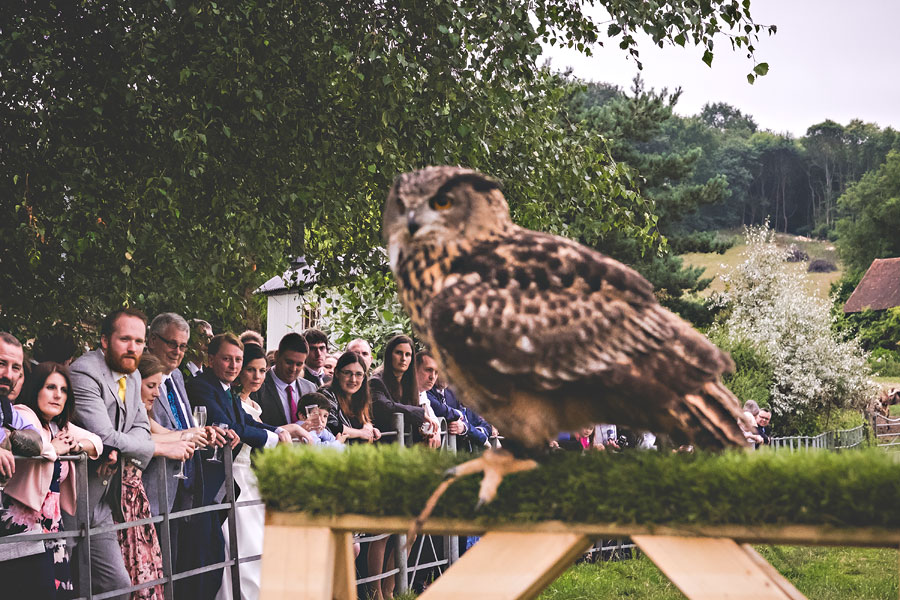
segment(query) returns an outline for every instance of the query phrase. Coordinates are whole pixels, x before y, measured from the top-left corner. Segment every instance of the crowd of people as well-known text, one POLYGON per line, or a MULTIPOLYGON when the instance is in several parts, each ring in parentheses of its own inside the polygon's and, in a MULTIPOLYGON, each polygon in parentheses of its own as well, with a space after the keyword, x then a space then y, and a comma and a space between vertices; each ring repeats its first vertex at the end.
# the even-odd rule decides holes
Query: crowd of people
MULTIPOLYGON (((7 332, 0 336, 0 536, 75 529, 76 474, 73 463, 60 457, 85 453, 89 459, 87 485, 92 529, 223 502, 226 492, 225 451, 232 452, 232 473, 239 501, 260 499, 250 462, 250 452, 280 444, 302 443, 340 449, 352 443, 389 443, 398 440, 394 414, 402 413, 415 442, 440 447, 442 431, 456 435, 461 447, 471 450, 487 447, 496 430, 457 398, 441 379, 436 360, 426 349, 417 352, 413 339, 399 334, 385 343, 381 365, 374 369, 370 342, 355 338, 342 352, 332 353, 327 334, 315 329, 285 335, 269 354, 258 331, 214 334, 209 322, 164 312, 149 322, 139 310, 123 308, 106 315, 100 327, 99 346, 76 357, 77 345, 63 333, 34 341, 28 358, 20 341, 7 332)), ((0 580, 10 597, 35 599, 66 598, 80 594, 77 565, 82 544, 61 540, 0 543, 0 580)), ((163 579, 160 522, 91 534, 90 555, 91 587, 96 594, 163 579)), ((180 573, 224 562, 228 556, 226 511, 209 511, 168 521, 173 571, 180 573)), ((176 599, 231 599, 230 569, 217 568, 174 581, 176 599)), ((264 506, 252 503, 236 509, 238 552, 243 557, 262 554, 264 506)), ((394 554, 387 537, 369 544, 364 562, 371 577, 392 568, 394 554)), ((259 597, 260 561, 239 564, 241 597, 259 597)), ((148 599, 163 598, 163 584, 154 584, 118 597, 148 599)), ((380 598, 393 596, 393 577, 375 582, 373 594, 380 598)))
MULTIPOLYGON (((455 435, 459 450, 475 451, 488 447, 499 432, 459 399, 443 380, 434 356, 402 334, 385 342, 381 365, 374 369, 371 345, 364 338, 351 341, 342 352, 332 353, 328 336, 317 329, 283 335, 276 350, 266 353, 263 337, 256 331, 214 334, 209 322, 164 312, 149 322, 141 311, 124 307, 107 315, 101 323, 98 347, 76 358, 77 345, 64 331, 34 341, 28 360, 20 341, 6 332, 0 336, 0 537, 31 532, 49 533, 75 528, 76 474, 72 463, 59 457, 84 453, 89 460, 87 484, 91 527, 98 528, 223 502, 226 494, 225 452, 232 452, 232 473, 239 501, 260 499, 250 462, 251 451, 281 444, 301 443, 339 449, 353 443, 389 443, 398 440, 394 415, 399 412, 410 427, 413 442, 439 448, 443 433, 455 435)), ((76 568, 80 544, 58 540, 0 543, 0 581, 10 597, 36 599, 69 598, 79 594, 76 568)), ((163 579, 159 522, 90 535, 91 586, 96 594, 163 579)), ((224 562, 228 556, 226 512, 221 509, 172 519, 168 529, 174 571, 180 573, 224 562)), ((655 448, 655 436, 622 431, 610 423, 562 434, 550 447, 562 450, 621 450, 626 447, 655 448)), ((176 599, 231 599, 232 587, 229 569, 216 568, 174 581, 176 599)), ((238 549, 241 558, 263 554, 264 506, 252 503, 236 509, 238 549)), ((371 541, 361 562, 366 576, 375 576, 394 568, 390 538, 371 541)), ((241 597, 259 598, 260 561, 239 564, 241 597)), ((759 426, 745 434, 756 445, 768 443, 770 413, 749 402, 744 408, 759 426)), ((119 598, 163 599, 163 584, 154 584, 119 598)), ((395 579, 388 576, 371 584, 374 598, 391 598, 395 579)))

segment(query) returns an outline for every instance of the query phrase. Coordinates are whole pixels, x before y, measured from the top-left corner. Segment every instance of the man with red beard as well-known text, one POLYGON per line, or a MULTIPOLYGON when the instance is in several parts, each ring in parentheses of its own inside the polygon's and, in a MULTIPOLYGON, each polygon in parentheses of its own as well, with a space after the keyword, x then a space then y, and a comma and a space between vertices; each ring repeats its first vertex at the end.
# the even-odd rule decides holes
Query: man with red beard
MULTIPOLYGON (((123 308, 108 314, 101 324, 100 348, 85 354, 71 365, 71 379, 75 403, 72 422, 96 434, 102 439, 105 451, 98 464, 90 466, 88 480, 91 526, 113 525, 113 511, 120 512, 121 490, 113 488, 112 483, 121 486, 121 480, 113 475, 119 464, 129 461, 141 469, 145 468, 152 457, 154 450, 147 413, 141 399, 141 378, 137 370, 144 347, 146 335, 146 316, 134 308, 123 308)), ((131 580, 125 568, 122 553, 115 532, 91 535, 91 581, 94 594, 131 586, 131 580)), ((131 595, 127 593, 116 597, 126 599, 131 595)))

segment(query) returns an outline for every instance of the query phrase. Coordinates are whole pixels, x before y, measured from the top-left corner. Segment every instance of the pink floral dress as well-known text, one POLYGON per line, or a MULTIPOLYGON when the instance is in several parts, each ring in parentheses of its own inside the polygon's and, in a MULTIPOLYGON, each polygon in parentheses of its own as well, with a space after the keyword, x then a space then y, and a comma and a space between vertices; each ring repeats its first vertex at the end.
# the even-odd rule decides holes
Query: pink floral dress
MULTIPOLYGON (((162 559, 161 552, 155 528, 151 523, 145 524, 118 531, 118 537, 126 568, 134 585, 163 578, 162 559)), ((142 483, 141 471, 132 464, 125 464, 122 473, 122 509, 126 522, 151 517, 149 502, 142 483)), ((163 600, 164 596, 163 585, 158 585, 132 592, 131 600, 163 600)))

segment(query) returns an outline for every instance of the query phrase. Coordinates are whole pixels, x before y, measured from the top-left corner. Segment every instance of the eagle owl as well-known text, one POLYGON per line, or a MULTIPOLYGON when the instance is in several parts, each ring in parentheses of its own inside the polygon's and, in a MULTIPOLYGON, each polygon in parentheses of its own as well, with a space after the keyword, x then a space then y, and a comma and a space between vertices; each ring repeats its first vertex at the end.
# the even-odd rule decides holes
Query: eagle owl
POLYGON ((399 175, 389 193, 384 210, 383 233, 402 302, 409 313, 417 333, 430 345, 447 377, 467 401, 510 440, 527 448, 542 448, 562 431, 573 431, 589 423, 611 423, 667 434, 677 443, 693 443, 708 448, 747 444, 737 421, 744 419, 737 399, 720 383, 720 375, 732 367, 731 358, 680 318, 657 304, 651 285, 637 272, 606 256, 566 238, 528 230, 512 223, 506 201, 496 181, 470 169, 440 166, 399 175))

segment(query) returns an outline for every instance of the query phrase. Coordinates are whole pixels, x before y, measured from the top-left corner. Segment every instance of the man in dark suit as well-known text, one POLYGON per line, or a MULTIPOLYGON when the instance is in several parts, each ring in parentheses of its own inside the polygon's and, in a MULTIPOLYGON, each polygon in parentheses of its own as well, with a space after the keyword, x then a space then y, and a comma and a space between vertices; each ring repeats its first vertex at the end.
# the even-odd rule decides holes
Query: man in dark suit
MULTIPOLYGON (((239 399, 231 390, 231 385, 240 372, 243 360, 243 345, 233 333, 216 335, 208 345, 209 366, 187 383, 187 393, 192 406, 206 406, 209 424, 229 426, 226 432, 232 451, 236 454, 240 449, 240 444, 245 443, 254 448, 270 447, 280 442, 291 443, 291 436, 287 430, 255 421, 244 410, 239 399)), ((224 539, 221 528, 226 513, 197 515, 190 523, 190 533, 181 532, 182 546, 179 553, 178 571, 182 571, 224 561, 224 539)), ((217 569, 178 582, 178 598, 214 599, 222 581, 222 569, 217 569)), ((204 461, 202 503, 206 505, 221 502, 225 495, 225 479, 224 462, 204 461)))
MULTIPOLYGON (((101 348, 81 356, 71 365, 71 377, 74 399, 73 423, 98 435, 102 440, 105 450, 99 464, 89 467, 88 488, 92 526, 113 525, 113 505, 120 497, 109 492, 113 468, 120 468, 129 461, 142 469, 147 466, 156 448, 150 436, 149 420, 141 398, 141 379, 137 369, 145 344, 146 319, 141 312, 131 308, 123 308, 110 313, 101 324, 101 348)), ((94 594, 130 586, 131 582, 115 532, 91 536, 91 580, 94 594)), ((131 595, 127 593, 120 597, 126 600, 131 595)))
POLYGON ((324 332, 317 329, 310 328, 305 331, 303 335, 308 347, 308 353, 305 360, 304 379, 313 383, 317 389, 323 385, 325 373, 324 368, 324 364, 328 354, 328 339, 324 332))
POLYGON ((297 412, 299 398, 308 393, 315 392, 317 388, 315 384, 301 377, 309 350, 305 337, 296 333, 289 333, 282 338, 275 356, 275 365, 268 372, 259 393, 259 403, 262 409, 261 419, 265 423, 275 426, 281 426, 298 421, 297 412))

